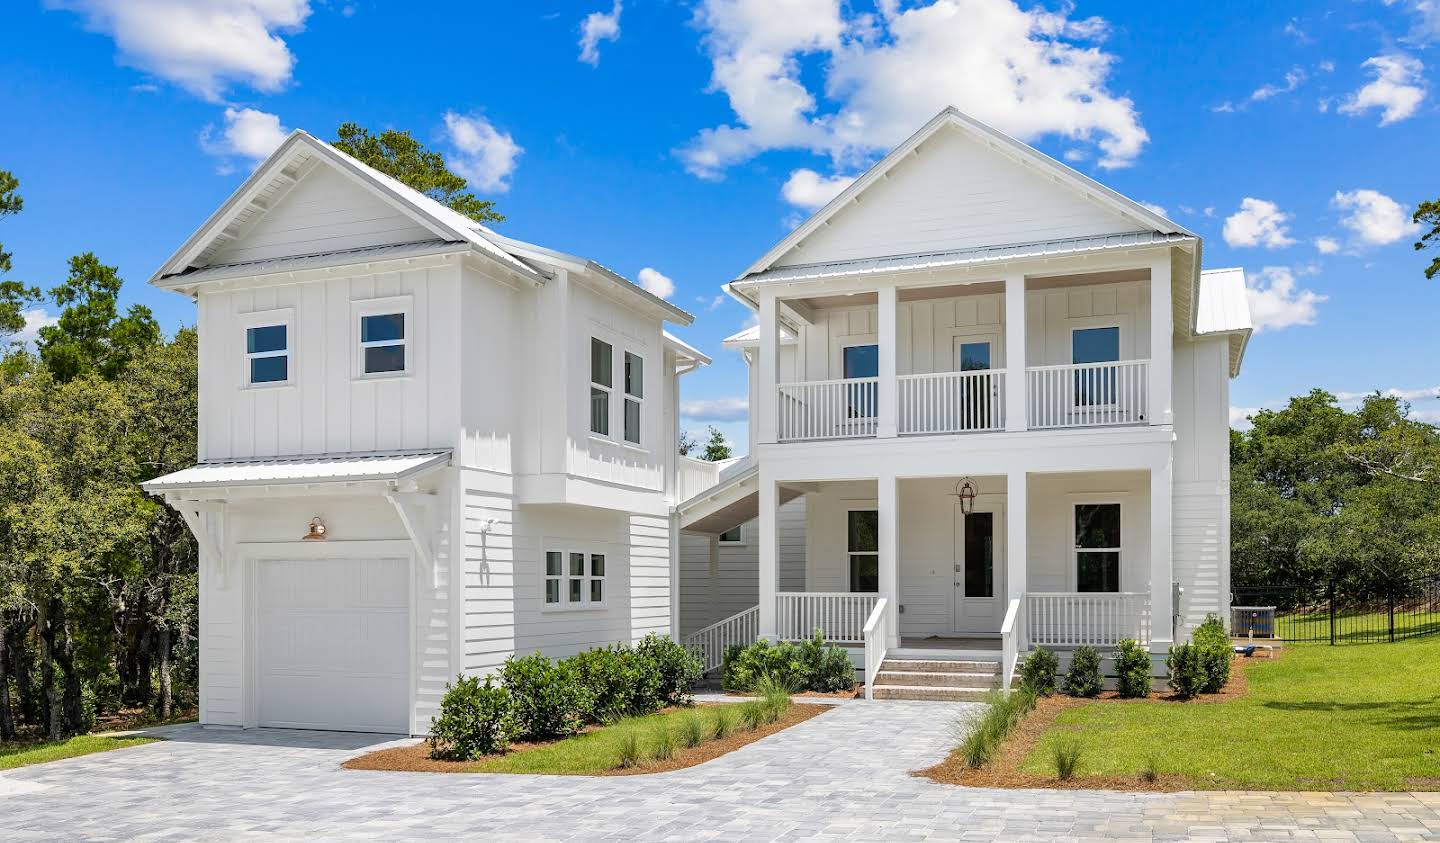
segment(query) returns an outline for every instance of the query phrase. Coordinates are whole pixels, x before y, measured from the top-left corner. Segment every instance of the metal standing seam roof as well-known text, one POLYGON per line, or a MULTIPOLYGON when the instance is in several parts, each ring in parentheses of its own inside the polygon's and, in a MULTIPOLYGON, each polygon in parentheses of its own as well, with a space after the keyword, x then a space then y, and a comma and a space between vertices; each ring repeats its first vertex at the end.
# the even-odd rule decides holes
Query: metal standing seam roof
POLYGON ((142 483, 144 489, 151 492, 230 486, 276 485, 324 482, 349 482, 373 480, 401 480, 449 462, 451 450, 417 452, 278 457, 249 460, 230 460, 206 462, 142 483))
POLYGON ((379 261, 415 257, 452 251, 458 247, 469 248, 468 242, 433 239, 415 242, 366 247, 305 255, 273 258, 230 264, 218 264, 192 269, 171 278, 181 279, 187 282, 198 282, 232 277, 251 276, 345 265, 368 260, 379 261))
POLYGON ((1196 317, 1196 334, 1204 334, 1253 330, 1253 325, 1249 309, 1243 268, 1223 268, 1202 271, 1199 298, 1196 317))

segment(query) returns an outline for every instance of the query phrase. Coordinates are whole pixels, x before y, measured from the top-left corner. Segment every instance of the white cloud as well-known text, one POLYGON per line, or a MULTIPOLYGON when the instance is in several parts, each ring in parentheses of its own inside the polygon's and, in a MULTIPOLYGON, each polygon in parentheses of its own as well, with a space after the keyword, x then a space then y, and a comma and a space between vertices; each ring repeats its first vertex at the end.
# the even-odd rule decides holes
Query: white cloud
POLYGON ((1340 250, 1340 243, 1334 237, 1322 236, 1315 238, 1314 243, 1318 252, 1323 255, 1328 255, 1336 253, 1340 250))
MULTIPOLYGON (((282 126, 277 115, 249 108, 226 108, 223 116, 224 126, 217 132, 213 124, 207 126, 201 131, 200 142, 202 149, 209 154, 224 158, 237 157, 247 159, 253 164, 265 159, 284 141, 290 131, 282 126)), ((222 165, 222 172, 229 172, 229 163, 222 165)))
POLYGON ((673 280, 651 267, 643 267, 637 275, 637 280, 640 286, 657 297, 667 299, 675 292, 675 285, 673 280))
POLYGON ((1406 40, 1420 44, 1426 44, 1440 39, 1440 3, 1435 0, 1385 0, 1386 6, 1401 5, 1410 9, 1416 18, 1413 26, 1406 40))
POLYGON ((1247 296, 1253 322, 1257 333, 1281 329, 1297 325, 1310 325, 1315 323, 1318 305, 1329 298, 1309 290, 1297 289, 1294 272, 1288 267, 1271 266, 1263 268, 1259 273, 1246 273, 1247 296))
POLYGON ((782 187, 781 193, 785 201, 794 206, 808 210, 818 209, 826 204, 853 183, 856 177, 840 175, 825 177, 810 169, 801 168, 793 171, 782 187))
POLYGON ((694 15, 712 63, 711 90, 725 94, 735 117, 734 123, 704 130, 680 153, 691 173, 715 179, 728 167, 771 149, 794 148, 828 154, 839 168, 852 168, 900 142, 946 105, 955 106, 1023 140, 1054 134, 1098 149, 1100 167, 1130 165, 1149 138, 1130 99, 1112 93, 1107 86, 1115 57, 1094 44, 1107 30, 1104 20, 1071 18, 1068 11, 1022 10, 1011 0, 933 0, 901 11, 898 2, 881 1, 878 14, 851 12, 838 0, 703 0, 694 15), (804 61, 823 66, 816 82, 808 82, 804 61))
POLYGON ((598 11, 590 13, 581 22, 581 31, 579 60, 597 67, 600 58, 598 46, 601 41, 617 41, 620 35, 620 19, 622 8, 621 0, 615 0, 611 11, 607 13, 598 11))
MULTIPOLYGON (((1383 396, 1395 398, 1409 402, 1440 399, 1440 385, 1418 388, 1390 388, 1378 390, 1383 396)), ((1361 401, 1378 391, 1373 389, 1366 391, 1340 391, 1335 393, 1336 399, 1341 402, 1356 402, 1361 401)))
POLYGON ((1148 202, 1140 202, 1140 204, 1152 212, 1160 216, 1168 219, 1169 215, 1166 208, 1157 204, 1148 202))
POLYGON ((1419 228, 1404 208, 1392 198, 1375 190, 1360 189, 1348 192, 1337 192, 1331 200, 1332 207, 1347 213, 1341 218, 1341 224, 1352 232, 1360 243, 1367 245, 1386 245, 1413 235, 1419 228))
POLYGON ((516 168, 518 156, 524 151, 508 133, 497 130, 486 118, 478 114, 462 115, 452 111, 443 116, 447 140, 456 148, 456 154, 447 157, 447 165, 473 186, 482 191, 504 193, 510 189, 509 180, 516 168))
POLYGON ((169 81, 206 100, 219 102, 230 85, 241 84, 266 93, 282 89, 291 79, 295 59, 281 35, 300 32, 311 11, 309 0, 47 0, 48 6, 82 14, 87 28, 111 36, 117 45, 122 62, 169 81))
POLYGON ((1422 77, 1423 65, 1418 59, 1401 53, 1393 53, 1370 58, 1364 64, 1374 76, 1373 80, 1349 96, 1337 107, 1340 113, 1358 115, 1375 108, 1382 109, 1381 126, 1393 124, 1413 115, 1426 95, 1426 86, 1422 77))
POLYGON ((748 415, 748 398, 743 396, 712 399, 699 399, 681 402, 680 413, 683 418, 693 421, 707 421, 720 422, 744 420, 748 415))
POLYGON ((1223 236, 1227 244, 1236 248, 1262 246, 1272 249, 1293 245, 1296 241, 1289 236, 1288 225, 1289 215, 1279 210, 1278 206, 1270 201, 1246 197, 1237 212, 1226 218, 1223 228, 1223 236))
POLYGON ((1284 94, 1294 92, 1306 79, 1306 73, 1299 67, 1294 67, 1284 75, 1284 84, 1265 84, 1251 93, 1250 100, 1254 102, 1260 102, 1284 94))
POLYGON ((1261 408, 1253 407, 1235 407, 1233 406, 1229 408, 1229 426, 1234 429, 1242 431, 1250 429, 1252 425, 1249 417, 1259 412, 1261 408))
POLYGON ((713 312, 724 304, 727 297, 723 294, 719 294, 709 298, 701 296, 696 297, 696 302, 703 306, 705 310, 713 312))
POLYGON ((58 324, 59 318, 38 307, 21 311, 21 316, 24 321, 24 327, 8 339, 12 341, 29 345, 39 339, 39 332, 41 328, 58 324))

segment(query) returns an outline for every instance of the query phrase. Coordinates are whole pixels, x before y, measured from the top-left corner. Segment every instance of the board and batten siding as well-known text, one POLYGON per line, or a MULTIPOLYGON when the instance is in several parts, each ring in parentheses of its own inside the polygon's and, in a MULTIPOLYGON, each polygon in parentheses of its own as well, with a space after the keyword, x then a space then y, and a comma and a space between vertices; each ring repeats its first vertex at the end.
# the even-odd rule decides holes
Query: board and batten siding
MULTIPOLYGON (((680 578, 679 589, 681 634, 687 635, 711 624, 758 605, 758 520, 753 519, 741 525, 742 540, 740 544, 720 543, 712 564, 709 536, 682 533, 680 537, 680 578)), ((777 526, 779 591, 805 591, 805 540, 806 496, 801 496, 779 507, 777 526)))
POLYGON ((319 254, 375 246, 434 240, 437 235, 337 170, 321 164, 313 167, 292 187, 240 238, 216 251, 210 260, 211 264, 234 264, 287 256, 319 254))
POLYGON ((460 268, 448 266, 228 291, 203 292, 199 298, 201 380, 206 384, 200 407, 200 456, 202 460, 453 447, 459 425, 459 362, 456 358, 460 326, 460 268), (358 368, 359 318, 355 308, 380 299, 410 310, 409 372, 402 376, 362 377, 358 368), (287 321, 291 383, 248 386, 245 328, 287 321))
POLYGON ((844 207, 801 243, 774 263, 778 267, 886 256, 925 253, 1139 231, 1145 226, 1106 208, 1016 160, 990 148, 959 129, 947 128, 934 135, 865 191, 863 200, 844 207))

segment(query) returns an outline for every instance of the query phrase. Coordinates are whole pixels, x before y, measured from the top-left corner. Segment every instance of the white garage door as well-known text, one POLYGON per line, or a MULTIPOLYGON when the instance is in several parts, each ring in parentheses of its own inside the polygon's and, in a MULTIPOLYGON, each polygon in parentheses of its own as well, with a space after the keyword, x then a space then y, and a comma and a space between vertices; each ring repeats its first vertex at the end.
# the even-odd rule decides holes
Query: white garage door
POLYGON ((259 726, 408 733, 409 668, 408 563, 402 560, 360 560, 258 561, 256 569, 258 705, 259 726))

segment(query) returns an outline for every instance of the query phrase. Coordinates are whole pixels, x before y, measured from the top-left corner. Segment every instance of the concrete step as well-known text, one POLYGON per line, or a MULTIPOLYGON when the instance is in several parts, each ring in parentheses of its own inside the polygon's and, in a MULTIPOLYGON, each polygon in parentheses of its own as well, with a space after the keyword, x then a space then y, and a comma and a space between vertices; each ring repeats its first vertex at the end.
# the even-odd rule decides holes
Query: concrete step
POLYGON ((903 669, 888 670, 882 669, 876 677, 876 685, 935 687, 982 688, 999 687, 999 676, 994 673, 964 672, 940 672, 903 669))
POLYGON ((914 700, 931 701, 974 702, 983 701, 991 689, 983 687, 947 687, 877 684, 873 688, 874 699, 887 700, 914 700))
POLYGON ((1000 673, 1000 665, 998 661, 963 661, 886 658, 881 665, 881 671, 911 671, 939 673, 972 673, 996 675, 1000 673))

